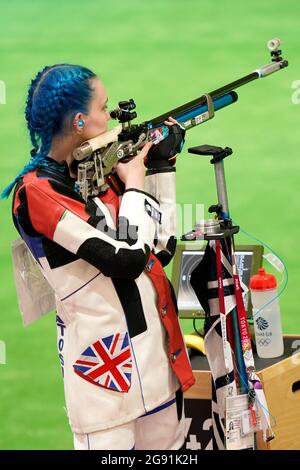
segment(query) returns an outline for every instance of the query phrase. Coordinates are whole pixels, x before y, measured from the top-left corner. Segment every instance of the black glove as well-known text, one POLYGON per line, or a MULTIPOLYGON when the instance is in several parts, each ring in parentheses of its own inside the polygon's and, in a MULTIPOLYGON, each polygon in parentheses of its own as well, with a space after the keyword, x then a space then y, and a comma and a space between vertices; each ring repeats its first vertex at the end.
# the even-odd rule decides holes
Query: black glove
POLYGON ((169 127, 169 135, 162 141, 157 144, 152 146, 149 151, 147 157, 145 164, 148 169, 158 169, 162 168, 171 167, 175 164, 176 158, 176 154, 180 153, 184 145, 185 129, 178 125, 179 124, 175 124, 169 127))

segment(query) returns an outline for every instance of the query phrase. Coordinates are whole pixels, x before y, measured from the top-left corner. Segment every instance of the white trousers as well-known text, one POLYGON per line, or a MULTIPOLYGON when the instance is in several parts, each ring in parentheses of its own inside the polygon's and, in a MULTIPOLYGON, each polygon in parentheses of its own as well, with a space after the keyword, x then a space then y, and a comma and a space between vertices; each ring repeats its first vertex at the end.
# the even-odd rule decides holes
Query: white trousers
POLYGON ((74 434, 74 446, 75 450, 173 450, 178 450, 183 446, 185 435, 185 421, 182 394, 178 392, 160 406, 135 420, 116 427, 88 434, 74 434))

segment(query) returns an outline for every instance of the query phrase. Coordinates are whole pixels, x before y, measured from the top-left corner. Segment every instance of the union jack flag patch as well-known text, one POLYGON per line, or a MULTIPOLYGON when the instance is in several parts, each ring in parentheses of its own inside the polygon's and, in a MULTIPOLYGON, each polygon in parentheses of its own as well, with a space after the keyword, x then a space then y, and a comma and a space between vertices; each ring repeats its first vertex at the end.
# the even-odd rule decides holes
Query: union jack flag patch
POLYGON ((128 392, 131 384, 132 364, 132 360, 128 336, 128 332, 121 332, 110 336, 100 339, 95 342, 84 351, 74 365, 74 372, 84 379, 98 386, 121 392, 128 392))

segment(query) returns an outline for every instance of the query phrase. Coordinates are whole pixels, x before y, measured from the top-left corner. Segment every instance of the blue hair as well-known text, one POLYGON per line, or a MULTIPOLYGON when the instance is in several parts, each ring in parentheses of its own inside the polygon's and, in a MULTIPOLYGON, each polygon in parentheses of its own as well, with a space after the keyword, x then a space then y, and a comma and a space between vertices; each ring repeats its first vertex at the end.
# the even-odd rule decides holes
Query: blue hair
POLYGON ((50 150, 53 137, 60 134, 63 130, 65 125, 72 122, 73 117, 79 112, 84 114, 88 113, 92 92, 92 88, 88 80, 97 76, 92 71, 84 67, 78 65, 62 64, 58 64, 51 66, 47 66, 35 76, 29 87, 25 111, 25 116, 33 148, 30 161, 24 167, 12 182, 5 188, 1 194, 1 198, 7 198, 15 185, 21 177, 33 170, 47 165, 44 160, 50 150))

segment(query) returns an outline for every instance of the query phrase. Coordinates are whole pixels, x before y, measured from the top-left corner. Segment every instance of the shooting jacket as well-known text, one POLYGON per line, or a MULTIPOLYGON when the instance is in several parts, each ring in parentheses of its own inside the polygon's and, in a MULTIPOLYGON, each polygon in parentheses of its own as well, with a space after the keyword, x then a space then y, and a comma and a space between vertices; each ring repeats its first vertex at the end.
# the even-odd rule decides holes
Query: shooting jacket
POLYGON ((47 158, 48 166, 28 173, 17 184, 14 195, 13 216, 15 225, 54 291, 56 300, 57 346, 64 379, 64 387, 67 412, 72 430, 77 433, 88 433, 116 426, 130 421, 156 408, 180 387, 185 391, 195 382, 179 325, 172 288, 162 268, 171 260, 175 250, 175 171, 149 171, 146 177, 146 192, 129 188, 120 199, 111 189, 85 202, 76 190, 75 181, 69 174, 68 166, 47 158))

